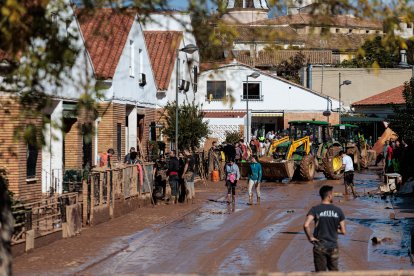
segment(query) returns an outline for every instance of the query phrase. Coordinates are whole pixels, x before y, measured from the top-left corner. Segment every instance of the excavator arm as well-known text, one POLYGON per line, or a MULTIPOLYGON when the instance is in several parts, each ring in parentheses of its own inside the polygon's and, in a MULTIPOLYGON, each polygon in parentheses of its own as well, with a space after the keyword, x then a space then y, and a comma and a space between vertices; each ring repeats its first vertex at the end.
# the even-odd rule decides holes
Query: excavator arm
POLYGON ((299 139, 292 142, 290 146, 286 156, 286 160, 287 160, 291 159, 293 154, 300 146, 304 145, 304 149, 306 154, 309 154, 310 152, 310 140, 309 136, 305 136, 305 137, 299 139))
POLYGON ((269 149, 267 156, 272 156, 275 151, 276 151, 277 147, 281 144, 289 141, 289 136, 286 136, 282 138, 277 140, 276 139, 272 140, 272 143, 269 149))

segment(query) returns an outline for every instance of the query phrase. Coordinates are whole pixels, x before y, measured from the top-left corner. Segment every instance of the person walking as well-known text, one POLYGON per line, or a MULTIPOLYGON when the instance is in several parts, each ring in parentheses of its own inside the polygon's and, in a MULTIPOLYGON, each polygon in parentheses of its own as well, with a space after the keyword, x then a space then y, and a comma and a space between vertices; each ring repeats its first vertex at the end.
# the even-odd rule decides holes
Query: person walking
POLYGON ((240 174, 239 167, 235 164, 233 160, 229 160, 228 164, 225 167, 225 171, 227 192, 227 200, 230 205, 230 202, 235 203, 235 202, 236 192, 235 194, 237 182, 240 178, 240 174))
POLYGON ((171 190, 171 194, 172 198, 171 199, 173 204, 177 203, 178 195, 179 175, 179 161, 176 155, 176 151, 173 149, 170 153, 170 159, 168 165, 168 169, 167 173, 169 177, 169 183, 171 190))
POLYGON ((193 202, 195 195, 194 178, 195 180, 195 161, 194 157, 190 152, 189 150, 184 150, 184 153, 186 158, 184 167, 183 172, 183 178, 185 182, 186 190, 186 195, 187 203, 190 199, 193 202))
POLYGON ((260 199, 261 195, 260 190, 260 185, 262 177, 262 168, 261 164, 257 162, 256 158, 253 155, 251 158, 250 168, 248 176, 248 187, 249 201, 249 205, 253 205, 253 192, 252 190, 254 185, 256 192, 257 200, 257 204, 260 204, 260 199))
POLYGON ((236 153, 235 157, 235 161, 238 165, 241 162, 243 154, 243 151, 241 146, 239 142, 238 141, 235 145, 235 149, 236 153))
POLYGON ((350 188, 354 197, 357 197, 357 195, 354 188, 354 180, 353 182, 354 176, 354 167, 353 162, 351 157, 347 155, 344 151, 340 151, 338 156, 341 156, 342 160, 342 166, 344 169, 344 181, 345 191, 345 195, 348 195, 348 188, 350 188))
POLYGON ((242 160, 247 160, 248 156, 249 156, 248 149, 244 141, 244 139, 240 139, 239 143, 242 151, 242 160))
POLYGON ((333 187, 326 185, 320 188, 319 192, 321 199, 321 204, 312 207, 308 213, 303 226, 305 232, 308 239, 313 245, 313 252, 315 271, 317 272, 329 270, 330 271, 338 271, 338 267, 339 253, 337 239, 338 241, 338 234, 346 235, 345 215, 342 210, 333 204, 333 187), (310 226, 313 220, 315 227, 313 233, 310 226))

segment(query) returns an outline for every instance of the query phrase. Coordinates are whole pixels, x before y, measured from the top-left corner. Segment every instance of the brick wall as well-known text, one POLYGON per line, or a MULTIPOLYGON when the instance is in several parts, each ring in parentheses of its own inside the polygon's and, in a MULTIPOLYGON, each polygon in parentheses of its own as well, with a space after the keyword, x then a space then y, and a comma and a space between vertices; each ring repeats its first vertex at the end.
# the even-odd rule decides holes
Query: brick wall
POLYGON ((30 116, 22 117, 22 108, 16 100, 6 96, 1 96, 0 101, 0 168, 5 168, 7 173, 7 177, 9 181, 9 189, 13 192, 16 199, 27 201, 32 201, 41 198, 41 163, 42 157, 40 148, 38 151, 36 167, 36 173, 35 177, 32 181, 28 182, 26 180, 27 165, 26 161, 27 155, 27 145, 20 139, 16 139, 15 133, 18 128, 24 130, 29 123, 37 126, 39 137, 40 140, 41 126, 41 119, 30 116))
POLYGON ((64 135, 64 146, 65 144, 64 151, 65 149, 64 167, 66 170, 71 169, 82 169, 82 165, 83 147, 82 134, 80 126, 82 124, 78 121, 80 120, 72 121, 65 120, 66 124, 67 124, 66 129, 67 132, 64 135))
MULTIPOLYGON (((104 103, 99 105, 98 110, 101 120, 98 127, 98 154, 106 152, 109 148, 113 148, 115 151, 115 156, 118 156, 117 147, 117 124, 120 123, 121 125, 121 159, 122 161, 125 154, 125 126, 126 106, 122 104, 112 103, 104 103)), ((95 145, 92 146, 95 147, 95 145)))
MULTIPOLYGON (((285 130, 288 126, 288 121, 299 120, 310 120, 323 121, 327 121, 327 117, 323 116, 322 112, 286 112, 284 115, 284 126, 285 130)), ((329 117, 329 123, 334 124, 340 123, 339 122, 339 114, 337 113, 332 113, 329 117)))
POLYGON ((144 154, 147 155, 149 154, 149 150, 148 152, 149 147, 150 129, 151 124, 152 122, 156 122, 156 109, 152 108, 146 108, 145 110, 144 125, 144 129, 143 138, 141 142, 142 145, 144 150, 144 154))

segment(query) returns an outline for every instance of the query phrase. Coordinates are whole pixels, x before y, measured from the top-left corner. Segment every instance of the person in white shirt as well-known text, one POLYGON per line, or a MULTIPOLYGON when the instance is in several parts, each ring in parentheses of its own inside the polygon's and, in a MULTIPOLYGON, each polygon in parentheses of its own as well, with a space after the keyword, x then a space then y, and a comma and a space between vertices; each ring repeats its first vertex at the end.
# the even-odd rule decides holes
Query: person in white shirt
POLYGON ((345 191, 345 195, 348 195, 348 188, 350 188, 354 197, 357 197, 357 195, 354 188, 354 180, 353 182, 354 174, 354 167, 352 158, 346 154, 345 153, 344 151, 340 151, 339 154, 341 156, 342 160, 342 167, 344 170, 344 181, 345 191))

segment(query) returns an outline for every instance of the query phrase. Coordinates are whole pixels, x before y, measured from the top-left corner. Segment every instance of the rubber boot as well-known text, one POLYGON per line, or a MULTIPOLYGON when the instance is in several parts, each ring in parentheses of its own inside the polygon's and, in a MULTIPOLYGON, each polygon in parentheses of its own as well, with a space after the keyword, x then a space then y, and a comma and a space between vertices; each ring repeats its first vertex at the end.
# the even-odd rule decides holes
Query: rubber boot
POLYGON ((249 196, 249 200, 248 205, 253 205, 253 196, 251 196, 253 195, 249 196))
POLYGON ((258 195, 257 200, 257 204, 260 205, 260 197, 258 195))

